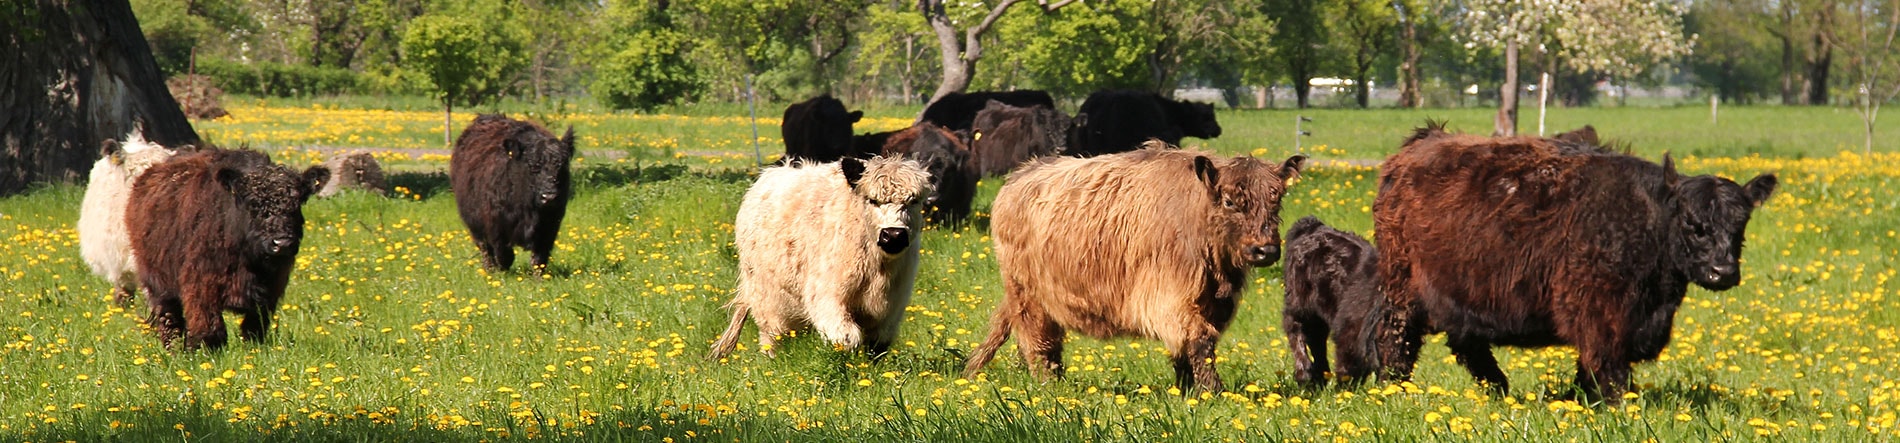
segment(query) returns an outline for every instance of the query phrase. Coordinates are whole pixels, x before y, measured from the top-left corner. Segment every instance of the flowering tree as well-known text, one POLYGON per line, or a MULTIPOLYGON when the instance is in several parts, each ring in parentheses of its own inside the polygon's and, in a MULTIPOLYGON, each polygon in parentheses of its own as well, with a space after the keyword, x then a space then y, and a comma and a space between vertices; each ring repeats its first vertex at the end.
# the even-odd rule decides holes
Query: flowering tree
POLYGON ((1501 89, 1501 101, 1495 124, 1495 134, 1515 135, 1518 84, 1517 61, 1520 47, 1528 46, 1563 62, 1565 68, 1581 72, 1599 72, 1614 76, 1632 76, 1663 60, 1689 54, 1693 38, 1682 33, 1682 16, 1686 9, 1681 3, 1650 0, 1467 0, 1466 14, 1462 19, 1467 49, 1481 46, 1503 48, 1505 62, 1505 81, 1501 89))

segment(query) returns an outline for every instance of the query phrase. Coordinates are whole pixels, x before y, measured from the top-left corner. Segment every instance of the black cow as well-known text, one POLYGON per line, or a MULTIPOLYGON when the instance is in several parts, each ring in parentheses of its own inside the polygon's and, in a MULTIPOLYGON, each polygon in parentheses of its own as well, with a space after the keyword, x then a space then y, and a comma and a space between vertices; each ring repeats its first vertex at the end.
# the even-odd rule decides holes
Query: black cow
POLYGON ((1070 129, 1069 155, 1090 156, 1135 150, 1150 138, 1159 139, 1171 145, 1178 145, 1183 137, 1217 138, 1222 133, 1211 104, 1176 101, 1151 92, 1116 90, 1094 92, 1088 97, 1079 110, 1070 129))
POLYGON ((538 271, 545 271, 571 194, 570 162, 575 151, 572 127, 559 139, 540 125, 492 114, 478 116, 457 139, 451 157, 450 179, 459 213, 483 256, 483 265, 490 269, 505 270, 511 267, 515 257, 514 246, 523 247, 531 252, 531 266, 538 271))
POLYGON ((786 149, 783 161, 796 158, 817 162, 835 162, 850 155, 853 144, 853 125, 863 117, 862 111, 847 111, 842 102, 826 94, 788 106, 781 121, 781 133, 786 149))
POLYGON ((1778 186, 1774 174, 1761 174, 1744 184, 1714 176, 1679 175, 1666 155, 1661 165, 1627 155, 1565 146, 1561 140, 1532 137, 1485 137, 1449 134, 1433 126, 1418 131, 1384 164, 1373 208, 1380 262, 1380 287, 1390 306, 1379 321, 1379 355, 1388 377, 1409 378, 1424 333, 1443 330, 1453 355, 1481 382, 1505 392, 1509 386, 1490 350, 1493 345, 1535 347, 1574 344, 1579 354, 1576 386, 1588 396, 1615 403, 1628 387, 1633 363, 1656 359, 1669 342, 1675 313, 1691 283, 1713 291, 1727 290, 1740 282, 1742 242, 1750 216, 1778 186))
POLYGON ((147 170, 134 181, 125 221, 150 311, 148 321, 166 347, 183 333, 185 350, 201 346, 216 351, 228 342, 222 313, 227 310, 242 314, 241 336, 248 341, 262 342, 287 286, 304 233, 303 205, 331 174, 324 166, 314 166, 299 174, 255 151, 210 148, 180 155, 147 170))
POLYGON ((972 129, 977 114, 986 107, 991 100, 1019 107, 1033 107, 1038 106, 1055 109, 1054 99, 1046 92, 1038 90, 1017 90, 1015 91, 985 91, 966 93, 950 93, 927 106, 920 119, 956 131, 972 129))
POLYGON ((996 101, 991 101, 974 119, 971 146, 974 155, 975 169, 982 175, 1003 175, 1030 158, 1062 154, 1067 148, 1067 131, 1072 119, 1057 109, 1042 106, 1020 107, 996 101))
POLYGON ((1364 380, 1377 366, 1375 335, 1369 319, 1379 318, 1386 305, 1384 297, 1379 291, 1377 276, 1378 254, 1372 244, 1360 236, 1324 225, 1317 217, 1307 216, 1296 222, 1286 234, 1285 295, 1283 314, 1283 327, 1295 361, 1295 380, 1310 387, 1323 386, 1328 371, 1327 342, 1329 335, 1336 346, 1337 380, 1347 384, 1364 380))

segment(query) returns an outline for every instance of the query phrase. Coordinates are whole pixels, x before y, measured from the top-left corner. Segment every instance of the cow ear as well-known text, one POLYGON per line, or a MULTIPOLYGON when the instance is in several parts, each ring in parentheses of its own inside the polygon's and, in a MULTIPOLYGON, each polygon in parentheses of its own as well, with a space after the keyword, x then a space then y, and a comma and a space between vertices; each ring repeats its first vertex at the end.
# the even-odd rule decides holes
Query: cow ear
POLYGON ((116 165, 121 163, 123 159, 123 146, 118 140, 107 138, 102 143, 100 153, 100 158, 109 160, 112 164, 116 165))
POLYGON ((1217 190, 1219 182, 1219 170, 1214 164, 1212 160, 1204 156, 1195 156, 1193 166, 1197 178, 1204 182, 1212 190, 1217 190))
POLYGON ((326 183, 330 180, 331 172, 328 168, 322 165, 313 165, 301 174, 304 188, 303 198, 306 202, 309 197, 315 194, 324 187, 326 183))
POLYGON ((237 169, 229 167, 219 167, 216 172, 216 180, 226 189, 236 194, 240 189, 239 182, 242 177, 242 172, 237 169))
POLYGON ((858 111, 853 111, 849 113, 849 122, 856 123, 860 121, 864 113, 860 110, 858 111))
POLYGON ((1752 179, 1743 186, 1744 193, 1755 207, 1760 207, 1771 195, 1778 186, 1778 180, 1775 174, 1769 173, 1765 173, 1759 175, 1752 179))
POLYGON ((526 148, 523 144, 511 137, 503 140, 502 145, 503 149, 508 157, 512 159, 518 159, 526 148))
POLYGON ((562 144, 566 147, 570 156, 576 152, 575 138, 574 133, 573 126, 570 124, 561 140, 562 144))
POLYGON ((1299 176, 1303 168, 1303 165, 1307 157, 1303 155, 1296 154, 1284 161, 1279 172, 1279 174, 1283 180, 1288 180, 1293 178, 1299 176))
POLYGON ((1665 186, 1672 188, 1677 184, 1680 174, 1677 172, 1672 159, 1669 153, 1665 152, 1663 156, 1662 164, 1664 171, 1665 186))
POLYGON ((861 179, 866 168, 863 162, 857 158, 847 157, 840 161, 840 167, 848 187, 855 188, 859 180, 861 179))

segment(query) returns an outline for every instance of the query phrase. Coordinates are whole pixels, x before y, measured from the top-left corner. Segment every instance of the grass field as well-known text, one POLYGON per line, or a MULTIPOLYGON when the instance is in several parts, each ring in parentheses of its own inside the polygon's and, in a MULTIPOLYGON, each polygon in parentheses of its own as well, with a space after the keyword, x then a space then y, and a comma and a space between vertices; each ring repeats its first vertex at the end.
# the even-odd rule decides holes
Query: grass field
MULTIPOLYGON (((943 441, 1208 440, 1473 440, 1702 441, 1772 437, 1829 441, 1900 440, 1900 296, 1895 296, 1900 252, 1900 154, 1855 155, 1854 116, 1825 109, 1752 108, 1727 111, 1721 129, 1707 128, 1706 109, 1571 109, 1556 129, 1590 122, 1652 159, 1665 148, 1685 157, 1681 169, 1745 179, 1763 171, 1779 172, 1783 186, 1750 224, 1741 286, 1721 294, 1693 288, 1676 320, 1675 339, 1660 360, 1636 367, 1637 396, 1614 408, 1564 401, 1576 355, 1570 349, 1500 349, 1499 357, 1518 390, 1508 397, 1487 396, 1447 355, 1440 336, 1429 341, 1414 383, 1311 392, 1296 388, 1279 320, 1280 267, 1258 269, 1216 363, 1230 391, 1183 398, 1170 388, 1172 369, 1156 341, 1070 337, 1067 379, 1044 382, 1028 375, 1011 346, 977 379, 959 378, 962 358, 980 337, 1001 290, 985 226, 926 230, 917 296, 893 354, 879 361, 833 350, 810 337, 792 337, 776 359, 762 356, 748 339, 729 360, 707 361, 704 351, 723 326, 735 276, 730 224, 749 179, 750 153, 733 159, 750 130, 731 116, 570 115, 593 151, 642 151, 630 156, 597 155, 584 161, 550 277, 483 273, 440 175, 446 156, 404 157, 401 199, 352 194, 308 204, 305 246, 271 338, 263 346, 240 342, 219 353, 167 351, 142 325, 143 307, 113 308, 109 289, 81 263, 72 226, 83 189, 57 185, 0 201, 0 343, 0 441, 125 440, 411 441, 549 439, 594 441, 921 440, 943 441), (673 146, 641 145, 670 136, 673 146)), ((266 147, 291 164, 313 162, 310 145, 427 148, 441 116, 275 106, 234 108, 235 120, 198 123, 218 141, 266 147)), ((1477 130, 1489 117, 1482 110, 1406 111, 1318 111, 1313 130, 1323 158, 1371 159, 1388 152, 1408 128, 1428 117, 1450 118, 1454 129, 1477 130)), ((1346 229, 1369 232, 1375 168, 1318 166, 1292 187, 1282 216, 1288 221, 1311 213, 1346 229)), ((1223 113, 1228 130, 1210 149, 1283 157, 1292 143, 1270 135, 1291 112, 1223 113)), ((999 183, 988 179, 977 204, 982 213, 999 183)), ((776 126, 762 135, 776 146, 776 126)))

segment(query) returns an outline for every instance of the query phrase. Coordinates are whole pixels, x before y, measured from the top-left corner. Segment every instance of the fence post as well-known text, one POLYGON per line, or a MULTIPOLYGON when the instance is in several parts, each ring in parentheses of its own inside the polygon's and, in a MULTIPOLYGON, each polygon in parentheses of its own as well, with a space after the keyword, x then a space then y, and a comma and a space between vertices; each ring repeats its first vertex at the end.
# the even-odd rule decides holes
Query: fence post
POLYGON ((1302 140, 1302 136, 1308 136, 1312 135, 1309 131, 1302 130, 1302 122, 1312 122, 1313 120, 1309 117, 1302 115, 1296 115, 1295 130, 1295 143, 1296 153, 1300 153, 1303 154, 1302 140))

